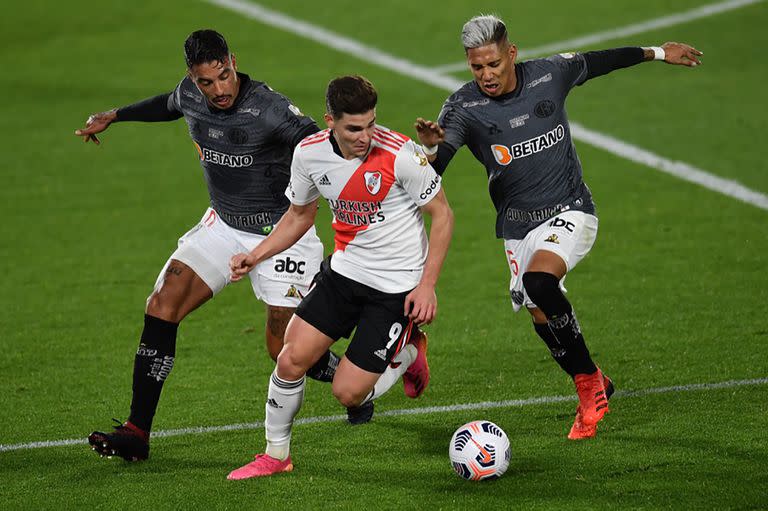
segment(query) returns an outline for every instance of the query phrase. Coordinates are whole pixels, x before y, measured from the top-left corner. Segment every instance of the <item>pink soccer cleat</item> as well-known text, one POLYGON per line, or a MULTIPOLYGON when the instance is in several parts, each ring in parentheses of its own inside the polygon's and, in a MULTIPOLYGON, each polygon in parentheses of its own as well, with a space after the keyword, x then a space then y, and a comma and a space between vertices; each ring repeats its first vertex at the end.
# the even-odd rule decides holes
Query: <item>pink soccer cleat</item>
POLYGON ((289 472, 293 470, 293 467, 290 456, 284 460, 277 459, 265 454, 259 454, 255 456, 254 461, 246 465, 231 472, 227 477, 228 480, 239 480, 257 477, 268 476, 284 472, 289 472))
POLYGON ((403 381, 405 394, 411 398, 418 398, 425 390, 428 385, 430 378, 430 372, 427 359, 427 336, 424 332, 419 331, 418 335, 411 338, 408 342, 416 347, 417 351, 417 355, 414 361, 403 375, 403 381))

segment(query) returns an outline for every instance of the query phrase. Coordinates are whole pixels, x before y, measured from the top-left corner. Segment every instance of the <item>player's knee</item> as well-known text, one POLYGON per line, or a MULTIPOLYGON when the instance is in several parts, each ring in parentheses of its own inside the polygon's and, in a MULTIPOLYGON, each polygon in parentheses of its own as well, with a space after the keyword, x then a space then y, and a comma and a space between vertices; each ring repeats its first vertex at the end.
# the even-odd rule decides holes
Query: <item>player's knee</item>
POLYGON ((559 281, 556 276, 545 272, 525 272, 523 275, 523 284, 528 297, 536 304, 540 303, 553 293, 557 292, 559 288, 559 281))
POLYGON ((277 365, 277 373, 280 378, 290 381, 294 381, 299 379, 305 374, 307 369, 302 362, 302 360, 293 348, 293 345, 289 343, 283 346, 276 359, 277 365))
POLYGON ((364 393, 357 392, 356 390, 334 379, 332 386, 333 394, 342 406, 349 408, 359 406, 366 397, 364 393))
POLYGON ((281 346, 274 346, 270 344, 269 343, 267 347, 268 349, 268 353, 272 360, 276 362, 277 362, 278 357, 281 350, 281 346))
POLYGON ((146 313, 152 316, 174 323, 179 323, 183 318, 178 301, 169 296, 161 289, 155 291, 148 297, 147 302, 146 313))

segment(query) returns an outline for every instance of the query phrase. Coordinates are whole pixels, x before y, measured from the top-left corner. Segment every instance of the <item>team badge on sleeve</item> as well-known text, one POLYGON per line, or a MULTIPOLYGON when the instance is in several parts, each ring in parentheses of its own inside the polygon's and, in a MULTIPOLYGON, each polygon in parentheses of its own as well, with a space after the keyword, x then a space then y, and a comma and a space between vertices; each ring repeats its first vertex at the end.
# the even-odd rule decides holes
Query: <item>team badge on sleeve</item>
POLYGON ((364 172, 365 185, 367 189, 372 195, 376 195, 380 189, 381 185, 381 180, 382 176, 381 172, 377 171, 369 172, 364 172))
POLYGON ((419 165, 421 166, 425 166, 428 164, 428 160, 426 156, 422 151, 421 149, 417 147, 414 151, 412 155, 413 160, 419 165))

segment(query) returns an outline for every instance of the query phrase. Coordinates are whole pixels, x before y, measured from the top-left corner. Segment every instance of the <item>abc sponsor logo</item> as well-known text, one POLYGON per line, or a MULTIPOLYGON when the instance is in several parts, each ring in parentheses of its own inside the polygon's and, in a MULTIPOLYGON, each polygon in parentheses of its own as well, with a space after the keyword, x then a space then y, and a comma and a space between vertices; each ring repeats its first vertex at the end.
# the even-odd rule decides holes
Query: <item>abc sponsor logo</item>
POLYGON ((284 259, 277 259, 274 268, 275 272, 283 273, 303 275, 305 274, 306 261, 296 261, 288 257, 284 259))
POLYGON ((563 228, 569 232, 574 233, 575 223, 565 220, 560 217, 557 217, 550 222, 547 226, 555 228, 563 228))

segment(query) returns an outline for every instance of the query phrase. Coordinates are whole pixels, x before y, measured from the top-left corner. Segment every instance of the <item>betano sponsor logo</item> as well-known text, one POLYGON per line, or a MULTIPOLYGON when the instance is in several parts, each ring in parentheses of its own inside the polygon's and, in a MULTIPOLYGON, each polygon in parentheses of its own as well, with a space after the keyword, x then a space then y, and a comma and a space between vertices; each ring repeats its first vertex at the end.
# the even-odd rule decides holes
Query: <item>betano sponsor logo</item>
POLYGON ((195 142, 195 146, 198 152, 201 161, 234 168, 248 167, 252 165, 254 161, 253 156, 249 154, 241 155, 230 155, 202 147, 195 142))
POLYGON ((508 147, 501 144, 493 144, 491 147, 494 157, 499 164, 504 165, 508 165, 512 160, 526 157, 539 152, 555 145, 563 140, 565 135, 564 125, 560 124, 557 127, 544 134, 532 138, 508 147))

